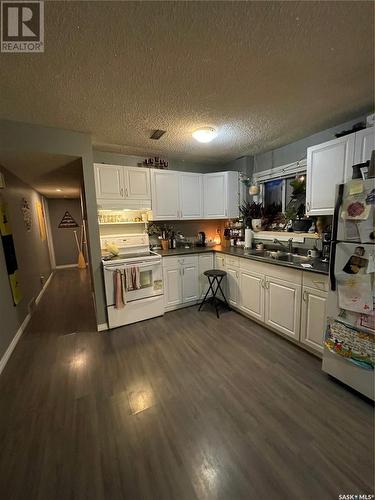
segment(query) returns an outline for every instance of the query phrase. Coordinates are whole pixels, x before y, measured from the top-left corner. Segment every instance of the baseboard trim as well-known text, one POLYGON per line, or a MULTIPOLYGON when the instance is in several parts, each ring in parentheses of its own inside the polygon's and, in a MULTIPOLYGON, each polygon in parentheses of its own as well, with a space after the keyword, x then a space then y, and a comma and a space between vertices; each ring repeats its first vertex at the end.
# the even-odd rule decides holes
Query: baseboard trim
MULTIPOLYGON (((31 318, 31 314, 28 313, 12 340, 0 361, 0 374, 1 374, 7 363, 10 357, 27 325, 31 318)), ((53 271, 52 271, 44 285, 35 299, 35 304, 38 305, 45 291, 50 283, 53 276, 53 271)))
POLYGON ((73 268, 77 268, 77 264, 69 264, 67 265, 58 265, 54 268, 56 269, 73 268))
POLYGON ((103 331, 108 330, 109 326, 108 328, 108 323, 103 323, 101 324, 97 324, 97 331, 99 332, 103 331))
POLYGON ((53 276, 53 270, 45 283, 42 288, 35 300, 35 304, 38 305, 43 295, 49 284, 50 283, 53 276))
POLYGON ((30 313, 28 313, 18 330, 1 359, 0 362, 0 374, 1 374, 7 363, 20 338, 26 327, 31 317, 30 313))

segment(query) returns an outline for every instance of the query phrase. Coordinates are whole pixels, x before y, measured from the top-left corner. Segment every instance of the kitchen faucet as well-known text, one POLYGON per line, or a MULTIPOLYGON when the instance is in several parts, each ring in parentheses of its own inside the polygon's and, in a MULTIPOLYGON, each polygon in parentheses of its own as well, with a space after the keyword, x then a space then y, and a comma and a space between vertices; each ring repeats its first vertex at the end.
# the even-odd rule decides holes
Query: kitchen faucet
POLYGON ((274 244, 277 244, 287 249, 289 254, 293 253, 293 238, 288 239, 287 244, 288 244, 287 246, 276 238, 274 238, 273 241, 274 244))

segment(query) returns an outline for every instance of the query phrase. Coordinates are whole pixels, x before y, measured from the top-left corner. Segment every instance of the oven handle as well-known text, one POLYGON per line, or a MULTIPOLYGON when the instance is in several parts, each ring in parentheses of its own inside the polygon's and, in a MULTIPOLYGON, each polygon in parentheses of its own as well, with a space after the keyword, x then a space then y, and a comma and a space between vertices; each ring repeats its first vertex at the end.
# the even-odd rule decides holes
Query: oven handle
POLYGON ((155 261, 151 263, 146 263, 140 264, 142 263, 124 264, 114 264, 110 265, 106 264, 104 267, 104 270, 110 271, 114 269, 122 269, 134 267, 144 268, 147 267, 153 267, 156 265, 161 265, 161 261, 155 261))

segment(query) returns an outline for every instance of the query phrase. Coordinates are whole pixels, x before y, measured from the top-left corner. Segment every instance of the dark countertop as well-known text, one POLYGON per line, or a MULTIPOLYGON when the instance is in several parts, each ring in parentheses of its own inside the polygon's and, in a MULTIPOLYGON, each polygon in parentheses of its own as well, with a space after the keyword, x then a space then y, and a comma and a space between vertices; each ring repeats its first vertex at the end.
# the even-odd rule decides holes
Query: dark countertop
POLYGON ((213 251, 225 254, 272 264, 301 270, 309 272, 313 272, 328 275, 329 271, 328 263, 324 263, 319 259, 312 259, 307 262, 313 266, 312 268, 305 268, 299 263, 292 263, 274 259, 270 257, 266 257, 256 254, 254 250, 250 251, 240 247, 223 247, 219 245, 212 247, 192 247, 188 248, 180 247, 176 249, 162 250, 154 250, 163 257, 202 253, 213 252, 213 251))

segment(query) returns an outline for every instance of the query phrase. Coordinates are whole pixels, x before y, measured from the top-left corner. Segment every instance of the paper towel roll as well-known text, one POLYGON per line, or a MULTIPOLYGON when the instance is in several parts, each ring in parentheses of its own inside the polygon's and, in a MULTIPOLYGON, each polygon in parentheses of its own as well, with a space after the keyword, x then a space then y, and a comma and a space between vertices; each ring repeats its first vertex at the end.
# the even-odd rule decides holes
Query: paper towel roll
POLYGON ((244 247, 246 248, 250 248, 252 247, 253 231, 250 229, 245 229, 245 242, 244 247))

